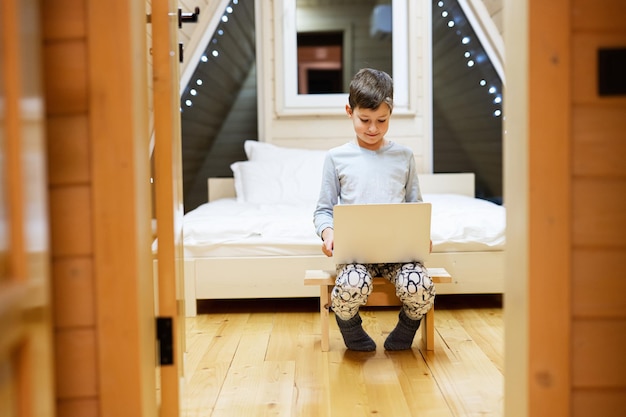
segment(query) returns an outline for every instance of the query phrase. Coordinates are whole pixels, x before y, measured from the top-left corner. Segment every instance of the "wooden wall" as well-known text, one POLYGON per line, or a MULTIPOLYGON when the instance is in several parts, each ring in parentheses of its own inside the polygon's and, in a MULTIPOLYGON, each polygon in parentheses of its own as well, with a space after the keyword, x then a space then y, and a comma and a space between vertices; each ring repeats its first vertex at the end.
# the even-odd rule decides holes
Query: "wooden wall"
MULTIPOLYGON (((353 138, 353 131, 343 108, 325 110, 323 114, 279 115, 275 96, 282 91, 281 78, 283 64, 277 56, 277 50, 282 47, 281 35, 275 22, 280 22, 280 18, 274 15, 275 3, 280 0, 263 1, 263 7, 257 10, 257 22, 262 22, 257 31, 257 61, 259 76, 259 140, 283 146, 319 149, 326 149, 345 143, 353 138), (324 129, 320 130, 322 120, 324 129), (336 111, 332 116, 327 114, 336 111)), ((429 22, 430 6, 425 2, 416 2, 410 1, 408 9, 408 42, 409 54, 408 58, 410 79, 408 93, 411 110, 403 114, 395 110, 388 136, 390 138, 413 148, 421 172, 432 172, 431 120, 430 76, 430 59, 428 54, 430 41, 429 22)))
POLYGON ((51 268, 53 283, 54 333, 56 356, 56 387, 57 411, 60 416, 97 416, 98 398, 97 361, 96 355, 97 343, 93 249, 91 187, 87 73, 86 2, 78 0, 64 0, 63 2, 43 1, 43 18, 44 58, 47 118, 48 167, 51 226, 51 268))
POLYGON ((626 407, 626 362, 621 347, 626 341, 626 280, 621 270, 621 262, 626 254, 626 169, 623 163, 625 154, 626 96, 599 96, 598 91, 598 48, 626 47, 626 3, 620 0, 556 0, 551 2, 529 0, 525 6, 511 6, 518 14, 507 13, 505 39, 511 32, 518 36, 515 41, 507 39, 507 46, 515 44, 518 54, 510 60, 511 77, 508 92, 518 106, 508 105, 506 142, 510 145, 505 162, 518 168, 508 170, 507 193, 516 196, 508 211, 507 245, 509 249, 505 306, 507 334, 506 416, 523 416, 622 416, 626 407), (527 82, 527 89, 516 88, 527 82))
POLYGON ((626 278, 621 271, 626 249, 626 165, 624 161, 626 154, 626 96, 598 96, 598 49, 614 47, 626 48, 626 2, 619 0, 571 0, 571 60, 572 64, 571 91, 571 218, 572 260, 571 289, 572 302, 571 321, 571 363, 572 415, 577 417, 590 416, 617 416, 626 413, 626 360, 621 347, 626 344, 626 300, 622 295, 626 293, 626 278))
POLYGON ((154 316, 154 304, 150 248, 150 205, 149 190, 146 46, 146 11, 143 3, 131 5, 124 1, 44 0, 42 4, 44 82, 46 101, 50 221, 51 225, 51 267, 54 315, 54 334, 57 413, 58 417, 125 416, 156 415, 156 402, 154 359, 154 327, 149 318, 154 316))

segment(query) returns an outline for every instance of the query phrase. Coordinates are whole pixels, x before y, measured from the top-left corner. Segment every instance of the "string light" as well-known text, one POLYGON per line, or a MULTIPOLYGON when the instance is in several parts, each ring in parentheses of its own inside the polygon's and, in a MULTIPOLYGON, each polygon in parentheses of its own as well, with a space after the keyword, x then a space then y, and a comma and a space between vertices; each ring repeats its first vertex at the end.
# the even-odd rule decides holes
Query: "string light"
MULTIPOLYGON (((229 5, 224 9, 224 13, 221 18, 222 25, 226 24, 230 21, 228 15, 234 13, 234 6, 239 4, 239 0, 232 0, 230 5, 229 5)), ((208 51, 200 56, 199 61, 202 63, 208 63, 210 58, 212 59, 216 59, 220 57, 220 53, 218 49, 212 49, 210 52, 208 51)), ((215 30, 214 36, 209 43, 215 48, 218 44, 218 38, 225 35, 225 30, 222 26, 215 30)), ((193 102, 190 98, 184 99, 184 105, 180 107, 180 111, 183 112, 185 107, 192 107, 193 102)), ((189 96, 197 96, 198 92, 195 88, 191 88, 188 92, 189 96)), ((198 86, 203 86, 203 80, 199 78, 195 80, 195 84, 198 86)))
MULTIPOLYGON (((489 60, 484 54, 479 51, 465 50, 464 56, 467 60, 466 64, 469 69, 471 69, 477 65, 489 60)), ((461 20, 461 25, 456 29, 456 33, 460 38, 461 45, 469 45, 472 41, 471 37, 462 33, 463 29, 463 20, 461 20)), ((452 28, 456 26, 456 23, 454 17, 449 10, 442 10, 441 15, 442 19, 446 19, 448 28, 452 28)), ((492 101, 494 105, 501 105, 502 101, 502 96, 498 92, 496 86, 491 86, 487 89, 489 94, 495 95, 492 101)), ((500 117, 502 113, 502 110, 498 108, 493 111, 493 117, 500 117)), ((478 84, 482 87, 486 87, 488 83, 485 79, 481 79, 478 84)), ((440 8, 444 8, 444 1, 438 1, 436 5, 440 8)))

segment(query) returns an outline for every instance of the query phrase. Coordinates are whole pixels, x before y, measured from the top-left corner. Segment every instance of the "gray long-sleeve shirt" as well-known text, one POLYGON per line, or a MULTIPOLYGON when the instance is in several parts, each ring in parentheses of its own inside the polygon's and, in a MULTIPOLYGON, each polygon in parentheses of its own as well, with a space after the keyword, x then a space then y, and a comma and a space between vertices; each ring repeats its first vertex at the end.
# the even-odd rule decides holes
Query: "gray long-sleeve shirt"
POLYGON ((402 145, 392 142, 388 143, 376 151, 369 150, 361 147, 353 141, 328 151, 324 164, 321 187, 318 201, 314 214, 314 223, 317 234, 321 236, 322 231, 328 227, 333 227, 333 207, 337 204, 398 203, 405 202, 421 202, 422 198, 419 186, 414 158, 412 150, 402 145))

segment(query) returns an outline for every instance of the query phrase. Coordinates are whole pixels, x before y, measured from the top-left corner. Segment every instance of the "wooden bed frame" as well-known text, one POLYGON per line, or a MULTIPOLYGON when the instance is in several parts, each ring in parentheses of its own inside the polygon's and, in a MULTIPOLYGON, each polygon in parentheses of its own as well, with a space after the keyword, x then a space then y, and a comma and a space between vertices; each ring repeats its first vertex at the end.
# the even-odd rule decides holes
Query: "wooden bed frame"
MULTIPOLYGON (((319 297, 318 288, 304 285, 302 278, 305 270, 333 270, 335 266, 332 260, 321 253, 320 248, 320 255, 308 256, 232 257, 188 258, 184 259, 184 282, 185 312, 187 316, 195 316, 197 312, 197 300, 210 299, 279 298, 302 297, 319 297)), ((427 266, 445 268, 452 276, 452 283, 437 285, 437 294, 457 294, 502 293, 504 286, 504 251, 485 251, 483 252, 436 252, 431 255, 427 266)), ((474 174, 470 173, 460 174, 430 174, 418 175, 422 194, 435 193, 454 193, 474 197, 474 174)), ((235 197, 233 178, 209 178, 208 183, 208 201, 235 197)))

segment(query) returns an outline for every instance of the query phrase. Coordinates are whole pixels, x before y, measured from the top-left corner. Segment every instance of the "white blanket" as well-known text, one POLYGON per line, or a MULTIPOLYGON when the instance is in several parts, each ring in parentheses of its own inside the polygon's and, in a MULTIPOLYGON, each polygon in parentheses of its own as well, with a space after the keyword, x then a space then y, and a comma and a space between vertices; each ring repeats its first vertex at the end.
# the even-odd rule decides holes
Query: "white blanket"
MULTIPOLYGON (((321 242, 314 229, 313 222, 313 205, 265 204, 242 203, 233 198, 219 200, 201 205, 184 216, 183 231, 183 239, 185 257, 294 256, 319 255, 321 242)), ((444 252, 495 251, 504 249, 505 239, 505 211, 503 207, 487 201, 454 194, 424 194, 424 201, 432 203, 431 235, 433 242, 433 252, 444 252)))

